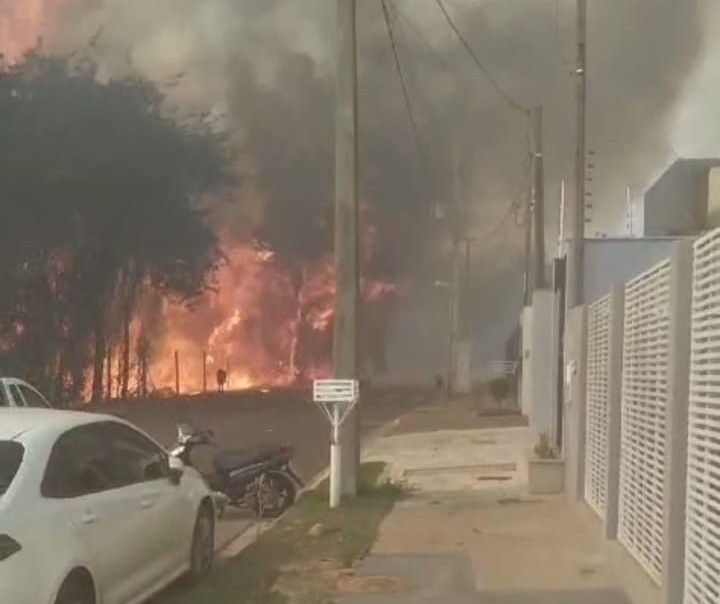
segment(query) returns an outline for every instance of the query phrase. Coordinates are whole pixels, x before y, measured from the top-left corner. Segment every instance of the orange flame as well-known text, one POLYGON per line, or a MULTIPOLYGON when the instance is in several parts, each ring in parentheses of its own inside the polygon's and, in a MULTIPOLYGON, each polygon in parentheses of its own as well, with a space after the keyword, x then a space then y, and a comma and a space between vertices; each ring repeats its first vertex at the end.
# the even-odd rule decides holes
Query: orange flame
MULTIPOLYGON (((149 318, 140 310, 129 330, 135 351, 143 333, 150 337, 148 384, 150 390, 173 390, 178 379, 182 392, 199 392, 206 385, 211 389, 218 369, 227 370, 229 388, 240 389, 252 387, 283 386, 330 375, 331 369, 330 356, 335 289, 332 257, 312 263, 298 261, 294 267, 287 267, 277 259, 272 251, 255 244, 229 245, 228 264, 219 272, 217 292, 208 294, 191 309, 164 301, 161 316, 149 318)), ((0 0, 0 52, 5 63, 16 63, 47 34, 59 8, 70 0, 0 0)), ((371 282, 364 285, 363 294, 368 302, 377 302, 397 293, 397 287, 388 283, 371 282)), ((376 235, 375 229, 369 228, 364 234, 364 250, 372 249, 376 235)), ((138 390, 137 358, 130 373, 129 391, 138 390)))
POLYGON ((0 51, 6 62, 13 63, 19 60, 28 51, 37 45, 41 37, 47 33, 50 24, 58 7, 64 0, 0 0, 0 51))
POLYGON ((327 263, 311 267, 303 266, 299 286, 295 285, 290 271, 282 267, 272 252, 255 244, 233 245, 227 253, 228 263, 220 270, 216 292, 208 294, 191 309, 175 305, 167 305, 163 314, 160 341, 153 352, 150 367, 150 382, 155 389, 174 387, 176 376, 174 355, 177 350, 180 361, 180 381, 182 391, 201 391, 206 380, 212 389, 218 368, 228 371, 228 388, 239 389, 255 386, 290 385, 304 375, 318 376, 326 370, 317 358, 324 356, 312 348, 325 348, 321 343, 330 331, 334 293, 332 274, 327 263), (203 356, 208 364, 203 377, 203 356))
MULTIPOLYGON (((228 376, 227 387, 233 389, 292 385, 296 383, 329 376, 331 372, 330 358, 335 289, 332 256, 313 264, 303 263, 293 269, 281 264, 271 251, 256 244, 233 244, 227 253, 228 263, 220 270, 216 292, 208 294, 191 309, 176 305, 166 304, 150 362, 150 387, 156 390, 174 389, 176 382, 175 351, 179 359, 179 379, 181 392, 200 392, 206 381, 208 389, 214 389, 217 369, 226 369, 228 376), (207 363, 203 374, 203 357, 207 363)), ((396 285, 379 282, 370 282, 364 285, 364 298, 370 302, 380 302, 398 292, 396 285)))

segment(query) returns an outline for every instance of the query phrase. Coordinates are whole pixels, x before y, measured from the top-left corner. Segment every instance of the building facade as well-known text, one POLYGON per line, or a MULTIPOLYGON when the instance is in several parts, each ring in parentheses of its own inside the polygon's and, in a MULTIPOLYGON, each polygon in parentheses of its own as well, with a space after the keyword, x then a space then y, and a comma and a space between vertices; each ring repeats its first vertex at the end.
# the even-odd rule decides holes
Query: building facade
POLYGON ((654 237, 696 235, 712 227, 712 209, 720 210, 720 159, 678 159, 648 190, 644 197, 644 237, 654 237))

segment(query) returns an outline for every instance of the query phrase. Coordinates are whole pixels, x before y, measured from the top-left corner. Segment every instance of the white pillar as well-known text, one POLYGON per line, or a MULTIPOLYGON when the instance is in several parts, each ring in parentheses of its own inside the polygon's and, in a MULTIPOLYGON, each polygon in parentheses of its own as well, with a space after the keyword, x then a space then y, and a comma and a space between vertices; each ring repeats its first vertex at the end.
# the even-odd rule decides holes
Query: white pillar
POLYGON ((576 501, 584 500, 585 476, 586 417, 586 376, 587 354, 587 307, 584 305, 571 309, 566 321, 565 340, 564 397, 565 395, 563 454, 565 462, 567 494, 576 501))
POLYGON ((332 509, 339 507, 341 501, 342 487, 342 453, 340 441, 340 416, 338 404, 333 406, 332 439, 330 450, 329 491, 329 505, 332 509))
POLYGON ((686 495, 687 491, 688 424, 689 418, 689 383, 691 331, 690 327, 692 303, 692 247, 689 241, 680 241, 675 244, 671 258, 670 295, 669 319, 670 323, 666 417, 665 475, 664 486, 663 595, 663 604, 675 604, 682 602, 684 588, 686 495))
POLYGON ((607 474, 607 497, 605 523, 605 537, 609 539, 617 539, 619 516, 620 467, 621 437, 623 357, 624 333, 624 285, 617 285, 612 288, 610 296, 610 323, 609 346, 608 379, 608 427, 607 474))

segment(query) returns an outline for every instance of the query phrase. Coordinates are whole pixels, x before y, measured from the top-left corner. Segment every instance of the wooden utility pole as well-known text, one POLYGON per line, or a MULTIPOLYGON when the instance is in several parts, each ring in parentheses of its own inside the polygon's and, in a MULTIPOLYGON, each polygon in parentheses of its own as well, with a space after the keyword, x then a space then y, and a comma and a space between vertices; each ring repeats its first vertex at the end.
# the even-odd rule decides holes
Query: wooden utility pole
POLYGON ((203 393, 207 393, 207 352, 203 350, 202 357, 202 389, 203 393))
POLYGON ((112 350, 112 344, 109 342, 107 350, 107 389, 107 399, 112 401, 113 395, 112 372, 113 357, 112 350))
POLYGON ((533 213, 532 209, 533 199, 533 194, 532 187, 526 191, 524 210, 524 271, 523 298, 524 306, 530 306, 532 301, 532 237, 533 213))
POLYGON ((545 232, 544 209, 544 169, 543 146, 543 110, 541 106, 533 108, 533 156, 534 178, 534 198, 533 209, 534 241, 533 258, 534 262, 533 277, 533 290, 543 289, 545 285, 545 232))
POLYGON ((472 244, 476 241, 475 237, 467 236, 463 239, 464 247, 464 263, 463 288, 461 322, 461 328, 466 339, 470 341, 470 333, 472 325, 472 301, 471 297, 472 289, 472 244))
POLYGON ((575 164, 575 171, 576 189, 574 202, 572 232, 568 248, 567 282, 566 289, 567 293, 566 308, 571 309, 582 304, 584 296, 584 246, 585 224, 586 176, 586 111, 587 75, 587 0, 577 0, 577 34, 578 42, 576 71, 577 85, 577 142, 575 164))
POLYGON ((180 393, 180 377, 179 356, 179 352, 176 350, 174 353, 175 378, 175 390, 177 395, 181 394, 180 393))
MULTIPOLYGON (((337 0, 337 45, 336 102, 335 194, 335 256, 336 286, 333 352, 334 377, 341 379, 358 379, 358 355, 359 297, 359 218, 357 188, 358 149, 356 0, 337 0)), ((342 495, 355 496, 357 491, 357 476, 360 453, 357 405, 344 422, 339 434, 342 495)))

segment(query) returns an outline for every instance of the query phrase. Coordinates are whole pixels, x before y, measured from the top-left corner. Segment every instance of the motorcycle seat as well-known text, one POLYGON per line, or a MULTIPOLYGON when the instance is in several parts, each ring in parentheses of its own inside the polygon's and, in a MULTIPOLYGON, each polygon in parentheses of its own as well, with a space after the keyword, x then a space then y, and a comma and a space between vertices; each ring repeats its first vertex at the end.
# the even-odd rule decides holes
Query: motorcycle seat
POLYGON ((283 447, 276 445, 262 445, 252 448, 222 451, 213 457, 213 464, 217 472, 226 473, 267 460, 282 451, 283 447))

